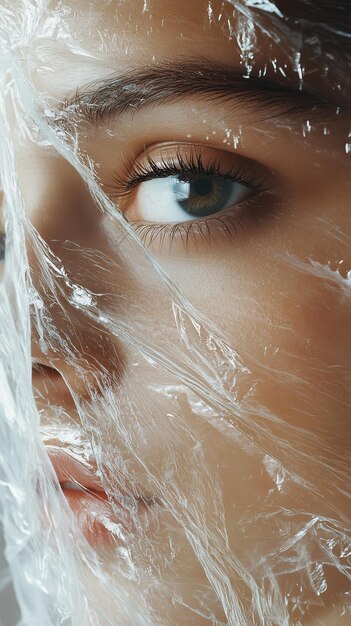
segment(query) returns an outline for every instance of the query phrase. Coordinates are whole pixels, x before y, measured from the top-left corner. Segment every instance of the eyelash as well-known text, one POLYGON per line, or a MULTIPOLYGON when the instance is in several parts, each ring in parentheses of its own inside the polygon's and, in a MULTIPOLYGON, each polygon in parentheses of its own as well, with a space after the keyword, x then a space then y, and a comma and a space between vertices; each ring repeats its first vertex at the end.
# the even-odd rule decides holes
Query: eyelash
MULTIPOLYGON (((122 176, 115 172, 113 176, 114 183, 111 197, 117 200, 127 198, 144 182, 158 178, 166 178, 170 176, 188 176, 202 174, 208 176, 239 183, 252 189, 256 194, 268 190, 264 183, 263 177, 256 172, 254 163, 250 173, 239 167, 229 167, 223 170, 218 158, 205 163, 201 152, 197 151, 184 155, 178 148, 174 157, 168 158, 161 157, 157 163, 149 154, 145 164, 124 161, 122 176)), ((191 237, 202 237, 209 243, 213 238, 210 227, 211 222, 221 225, 221 230, 230 240, 233 234, 237 236, 239 229, 243 230, 243 225, 234 214, 233 209, 226 209, 212 217, 179 223, 171 224, 164 224, 134 223, 133 227, 144 244, 149 246, 156 241, 163 246, 166 236, 172 244, 176 237, 180 237, 183 243, 187 246, 191 237)), ((247 206, 250 199, 243 201, 247 206)))

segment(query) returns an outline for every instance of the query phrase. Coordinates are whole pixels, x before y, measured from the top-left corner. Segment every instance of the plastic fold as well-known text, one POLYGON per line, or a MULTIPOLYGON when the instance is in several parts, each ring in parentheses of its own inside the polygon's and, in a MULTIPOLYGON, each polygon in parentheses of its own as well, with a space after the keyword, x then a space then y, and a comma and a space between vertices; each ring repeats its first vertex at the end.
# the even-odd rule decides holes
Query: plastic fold
POLYGON ((341 626, 351 623, 350 542, 350 288, 351 284, 350 207, 350 33, 347 2, 310 2, 167 0, 0 0, 0 517, 4 531, 6 565, 0 575, 0 625, 5 625, 10 580, 23 626, 341 626))

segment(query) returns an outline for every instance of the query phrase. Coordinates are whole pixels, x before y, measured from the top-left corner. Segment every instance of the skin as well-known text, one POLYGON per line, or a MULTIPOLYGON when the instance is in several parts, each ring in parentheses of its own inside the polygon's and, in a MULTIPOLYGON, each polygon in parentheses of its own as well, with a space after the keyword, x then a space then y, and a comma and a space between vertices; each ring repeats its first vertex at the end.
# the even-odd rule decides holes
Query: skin
MULTIPOLYGON (((328 101, 305 134, 307 115, 277 116, 236 103, 190 96, 89 127, 79 124, 75 130, 82 160, 94 162, 100 186, 131 222, 143 221, 136 193, 118 198, 114 188, 116 175, 122 175, 125 161, 135 161, 139 155, 189 153, 194 145, 201 148, 205 157, 253 171, 258 162, 265 189, 251 195, 242 226, 229 234, 220 227, 214 228, 210 244, 196 229, 185 246, 184 236, 145 238, 144 245, 182 295, 185 312, 203 326, 200 342, 185 318, 192 344, 213 368, 206 370, 197 353, 187 361, 174 319, 175 290, 167 287, 147 256, 112 213, 99 211, 80 175, 63 157, 27 138, 15 135, 16 162, 26 215, 73 282, 93 294, 97 307, 118 324, 115 335, 82 307, 70 305, 71 288, 55 274, 56 288, 51 288, 44 272, 46 251, 40 250, 27 229, 27 246, 33 283, 50 313, 52 323, 71 351, 50 336, 46 351, 34 320, 32 359, 59 372, 64 384, 34 373, 33 382, 46 443, 58 443, 62 429, 83 429, 92 441, 103 470, 108 476, 122 468, 137 491, 164 502, 157 528, 149 531, 155 553, 149 558, 141 537, 132 556, 146 567, 150 558, 153 579, 161 578, 164 603, 151 585, 147 602, 163 624, 201 626, 209 621, 187 609, 206 588, 206 604, 224 624, 229 619, 208 583, 214 571, 205 575, 202 558, 204 536, 195 532, 196 543, 191 547, 181 528, 189 528, 190 519, 175 489, 190 501, 190 511, 197 512, 210 540, 209 552, 219 545, 218 561, 247 612, 251 601, 251 588, 229 562, 233 555, 260 585, 271 556, 281 545, 277 526, 290 537, 315 515, 345 527, 350 511, 345 491, 346 469, 348 465, 350 316, 346 279, 350 266, 349 161, 345 149, 350 120, 346 111, 335 115, 334 68, 327 83, 323 78, 323 58, 311 55, 306 71, 305 87, 320 91, 328 101), (213 353, 228 345, 228 353, 222 357, 227 373, 235 356, 238 364, 218 392, 216 377, 224 378, 213 353), (139 353, 144 341, 165 357, 161 364, 152 365, 139 353), (102 390, 112 386, 115 405, 108 412, 102 390), (269 518, 271 509, 292 511, 291 520, 269 518), (283 491, 277 488, 277 469, 281 463, 285 471, 283 491), (125 422, 134 445, 128 447, 123 430, 125 422), (184 602, 172 608, 170 598, 178 594, 184 602), (207 414, 193 403, 200 398, 208 406, 207 414), (205 337, 214 337, 215 351, 208 350, 205 337), (96 415, 99 419, 98 438, 92 430, 96 415), (208 393, 197 395, 197 381, 208 393), (220 531, 226 527, 229 549, 220 531), (260 564, 257 554, 265 555, 266 563, 260 564), (234 150, 234 137, 241 136, 234 150)), ((146 12, 138 0, 109 4, 68 2, 72 12, 64 19, 73 39, 91 55, 74 55, 66 50, 64 38, 50 41, 33 40, 31 80, 44 100, 55 106, 88 83, 131 68, 162 64, 169 59, 198 57, 244 71, 238 45, 227 24, 235 31, 240 16, 228 4, 212 3, 213 15, 209 21, 206 1, 168 1, 154 0, 146 12)), ((300 611, 289 599, 287 610, 291 624, 337 624, 347 581, 341 574, 327 569, 328 589, 320 596, 306 592, 315 602, 303 604, 300 611)), ((257 30, 256 71, 271 57, 286 70, 286 82, 294 88, 300 83, 293 64, 294 41, 282 33, 278 44, 257 30)), ((294 579, 284 570, 277 578, 283 596, 300 581, 307 587, 309 578, 303 570, 294 579)), ((101 551, 105 569, 112 575, 115 566, 112 552, 101 551)), ((262 24, 279 32, 281 25, 268 14, 262 24)), ((345 80, 342 99, 349 90, 345 80)), ((138 593, 129 582, 130 594, 138 593)))

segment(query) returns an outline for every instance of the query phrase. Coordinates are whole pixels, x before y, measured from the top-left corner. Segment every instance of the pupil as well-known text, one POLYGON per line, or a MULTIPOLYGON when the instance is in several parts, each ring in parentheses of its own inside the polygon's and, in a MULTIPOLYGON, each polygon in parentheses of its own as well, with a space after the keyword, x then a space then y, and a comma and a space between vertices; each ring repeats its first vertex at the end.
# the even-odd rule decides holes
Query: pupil
POLYGON ((193 183, 193 187, 196 194, 201 196, 207 195, 211 192, 212 186, 212 181, 208 178, 199 178, 193 183))

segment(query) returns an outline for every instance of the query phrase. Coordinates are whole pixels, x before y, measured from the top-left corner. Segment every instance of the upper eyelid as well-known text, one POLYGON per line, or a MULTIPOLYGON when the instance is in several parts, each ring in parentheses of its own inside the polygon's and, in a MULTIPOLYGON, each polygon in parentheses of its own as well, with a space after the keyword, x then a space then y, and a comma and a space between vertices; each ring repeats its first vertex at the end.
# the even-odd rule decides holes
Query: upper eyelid
MULTIPOLYGON (((134 184, 139 184, 142 182, 146 182, 155 178, 166 178, 173 175, 178 175, 183 172, 192 173, 193 171, 192 166, 179 163, 179 166, 172 166, 172 164, 167 165, 165 162, 164 164, 141 176, 134 184)), ((238 172, 235 178, 232 173, 227 170, 222 172, 220 170, 220 166, 218 163, 218 170, 210 166, 207 168, 204 166, 200 168, 194 162, 193 168, 196 168, 199 173, 209 176, 218 177, 225 179, 239 178, 238 172)), ((245 183, 241 180, 240 181, 243 185, 245 183)))
MULTIPOLYGON (((272 172, 268 173, 267 169, 259 163, 240 155, 202 144, 190 144, 181 142, 177 144, 166 143, 148 148, 142 153, 147 166, 138 164, 138 159, 124 159, 121 173, 113 172, 113 179, 115 187, 114 197, 121 197, 130 193, 142 182, 158 177, 162 169, 169 172, 164 177, 184 171, 189 172, 192 167, 198 171, 238 181, 252 188, 263 189, 265 179, 271 178, 272 172), (175 155, 168 160, 164 158, 158 159, 162 166, 150 167, 149 152, 151 148, 155 150, 165 148, 169 150, 174 149, 175 155), (221 166, 221 158, 228 160, 235 159, 231 165, 221 166), (206 153, 216 153, 216 157, 206 159, 206 153), (179 162, 178 166, 171 172, 171 164, 179 162), (188 150, 188 155, 183 154, 188 150)), ((114 187, 111 185, 103 185, 107 187, 114 187)))

